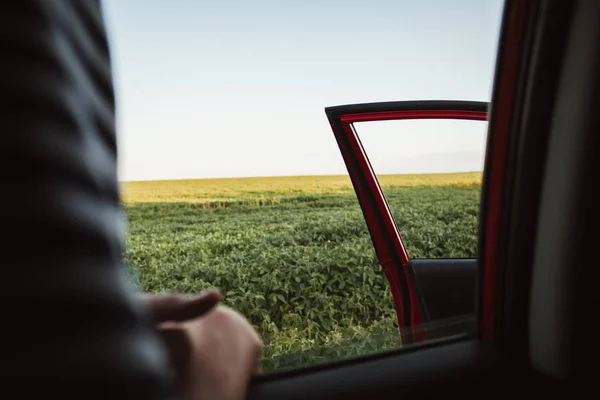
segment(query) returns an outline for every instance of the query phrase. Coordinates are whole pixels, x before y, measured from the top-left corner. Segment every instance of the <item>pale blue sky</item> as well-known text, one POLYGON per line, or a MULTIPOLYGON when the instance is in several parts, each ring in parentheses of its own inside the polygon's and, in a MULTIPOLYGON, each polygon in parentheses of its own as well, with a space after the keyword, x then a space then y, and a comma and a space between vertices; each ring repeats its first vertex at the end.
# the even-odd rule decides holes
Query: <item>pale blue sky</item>
MULTIPOLYGON (((489 101, 490 96, 502 8, 501 0, 365 0, 361 1, 313 0, 204 1, 200 0, 104 0, 116 83, 121 180, 288 175, 337 174, 347 173, 323 110, 329 105, 398 100, 441 99, 489 101)), ((405 128, 402 135, 358 129, 366 148, 381 148, 381 162, 371 159, 377 173, 405 173, 480 169, 486 123, 439 123, 393 122, 405 128), (409 157, 418 162, 394 162, 409 157), (441 141, 446 129, 453 132, 441 141), (377 171, 377 163, 387 166, 377 171)))

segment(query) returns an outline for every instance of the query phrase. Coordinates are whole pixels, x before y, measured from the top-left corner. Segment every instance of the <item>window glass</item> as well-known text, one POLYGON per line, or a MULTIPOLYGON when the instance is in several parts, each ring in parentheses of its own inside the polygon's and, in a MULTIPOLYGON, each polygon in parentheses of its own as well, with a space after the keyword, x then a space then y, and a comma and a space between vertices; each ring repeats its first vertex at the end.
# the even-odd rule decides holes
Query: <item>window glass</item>
MULTIPOLYGON (((378 264, 371 238, 334 136, 323 111, 326 106, 372 102, 429 99, 490 100, 502 1, 291 1, 190 1, 104 0, 114 70, 119 141, 119 176, 127 224, 125 263, 133 281, 139 291, 196 293, 208 287, 220 287, 226 304, 246 316, 265 341, 263 369, 269 373, 403 346, 389 283, 378 264)), ((447 186, 449 178, 421 177, 392 177, 388 175, 443 172, 444 159, 431 154, 420 155, 408 163, 405 147, 424 149, 408 131, 399 134, 357 124, 402 234, 413 257, 474 257, 480 169, 457 178, 463 186, 447 186)), ((481 150, 485 136, 465 128, 477 147, 453 147, 452 133, 421 132, 437 150, 468 151, 481 150)))
POLYGON ((366 122, 355 123, 354 126, 383 191, 410 258, 475 258, 477 254, 478 220, 482 173, 484 165, 488 121, 442 119, 421 119, 366 122))

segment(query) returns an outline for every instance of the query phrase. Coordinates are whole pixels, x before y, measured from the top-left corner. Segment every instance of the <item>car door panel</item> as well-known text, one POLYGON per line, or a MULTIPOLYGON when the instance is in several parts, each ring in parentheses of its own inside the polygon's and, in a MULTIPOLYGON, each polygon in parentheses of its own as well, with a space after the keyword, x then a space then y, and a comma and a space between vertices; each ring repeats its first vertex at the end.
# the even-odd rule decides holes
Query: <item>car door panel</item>
MULTIPOLYGON (((442 345, 434 341, 427 345, 422 345, 410 350, 399 351, 363 357, 359 360, 347 360, 301 371, 294 371, 273 377, 256 378, 249 394, 249 399, 269 400, 322 399, 410 398, 418 394, 420 398, 440 399, 452 394, 460 394, 460 398, 481 398, 480 385, 489 380, 505 377, 507 381, 515 380, 516 374, 509 368, 501 368, 503 361, 493 352, 492 348, 464 334, 455 337, 442 345), (368 394, 363 389, 369 387, 368 394)), ((501 393, 498 388, 494 394, 501 393)))
POLYGON ((460 316, 475 313, 475 308, 477 273, 477 259, 414 259, 409 262, 415 272, 417 282, 421 290, 421 294, 426 304, 429 320, 435 320, 460 316))
POLYGON ((360 104, 329 107, 325 110, 349 173, 376 251, 379 262, 390 285, 404 343, 433 339, 426 331, 437 337, 440 331, 431 327, 430 323, 435 320, 459 317, 475 313, 475 284, 477 273, 477 263, 475 259, 457 260, 428 259, 411 261, 377 178, 353 124, 359 122, 425 119, 487 120, 488 103, 461 101, 408 101, 360 104))

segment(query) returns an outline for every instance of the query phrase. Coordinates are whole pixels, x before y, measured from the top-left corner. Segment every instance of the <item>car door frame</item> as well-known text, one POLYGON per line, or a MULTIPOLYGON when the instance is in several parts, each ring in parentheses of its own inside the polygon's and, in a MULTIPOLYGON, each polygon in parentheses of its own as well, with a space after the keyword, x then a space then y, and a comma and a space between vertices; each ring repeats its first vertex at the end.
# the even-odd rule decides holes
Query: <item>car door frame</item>
MULTIPOLYGON (((486 121, 489 103, 472 101, 429 100, 425 101, 401 101, 344 105, 327 107, 325 111, 349 174, 375 249, 379 263, 389 284, 403 341, 407 344, 431 339, 432 335, 439 336, 441 332, 428 323, 432 320, 454 317, 474 311, 475 296, 476 260, 456 260, 439 263, 435 260, 420 260, 412 263, 397 225, 393 219, 388 203, 354 125, 357 122, 367 122, 426 119, 441 119, 486 121), (439 279, 448 279, 449 273, 443 268, 453 268, 460 276, 456 283, 461 289, 459 300, 454 292, 447 301, 439 290, 440 284, 439 279), (451 312, 444 312, 451 302, 451 312), (434 314, 428 311, 435 306, 434 314)), ((465 326, 459 323, 459 330, 465 326)))

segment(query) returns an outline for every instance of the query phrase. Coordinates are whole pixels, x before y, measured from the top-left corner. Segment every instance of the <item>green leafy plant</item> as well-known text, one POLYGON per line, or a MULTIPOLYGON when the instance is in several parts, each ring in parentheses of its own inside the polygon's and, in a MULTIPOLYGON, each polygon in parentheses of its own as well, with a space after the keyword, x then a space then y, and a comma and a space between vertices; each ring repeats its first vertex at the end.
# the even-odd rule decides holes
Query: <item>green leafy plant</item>
MULTIPOLYGON (((303 193, 271 190, 267 193, 256 192, 251 197, 248 190, 239 197, 226 200, 199 202, 129 202, 125 204, 128 226, 125 260, 135 285, 142 291, 195 293, 210 287, 218 287, 224 294, 224 302, 247 317, 265 340, 264 371, 270 371, 380 351, 401 345, 390 291, 376 259, 370 237, 354 193, 348 186, 331 192, 303 193)), ((411 257, 475 257, 477 248, 477 227, 480 185, 475 183, 433 186, 388 186, 384 191, 411 257)))

